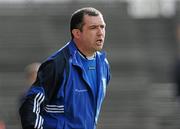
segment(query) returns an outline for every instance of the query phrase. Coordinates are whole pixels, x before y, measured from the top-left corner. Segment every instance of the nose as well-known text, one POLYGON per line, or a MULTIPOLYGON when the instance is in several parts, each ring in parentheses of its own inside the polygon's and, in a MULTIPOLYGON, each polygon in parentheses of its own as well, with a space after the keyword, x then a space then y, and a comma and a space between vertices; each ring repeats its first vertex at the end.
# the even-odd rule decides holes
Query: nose
POLYGON ((100 27, 98 29, 98 33, 96 34, 100 35, 103 35, 104 33, 104 29, 100 27))

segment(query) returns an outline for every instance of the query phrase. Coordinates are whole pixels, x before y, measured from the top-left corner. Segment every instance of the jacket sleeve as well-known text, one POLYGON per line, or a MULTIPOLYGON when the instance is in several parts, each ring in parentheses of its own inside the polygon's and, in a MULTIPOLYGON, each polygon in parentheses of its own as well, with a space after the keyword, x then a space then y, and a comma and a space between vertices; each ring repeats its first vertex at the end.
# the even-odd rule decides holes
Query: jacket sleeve
POLYGON ((106 76, 107 80, 106 78, 106 83, 108 86, 111 78, 111 72, 109 63, 107 59, 105 59, 106 69, 107 67, 106 72, 106 76))
POLYGON ((44 120, 42 116, 44 102, 48 99, 50 93, 46 91, 50 90, 49 89, 51 85, 53 87, 55 84, 56 86, 56 79, 57 79, 56 75, 54 62, 50 60, 42 64, 39 69, 36 80, 29 90, 28 91, 20 107, 19 112, 23 129, 42 129, 44 120))

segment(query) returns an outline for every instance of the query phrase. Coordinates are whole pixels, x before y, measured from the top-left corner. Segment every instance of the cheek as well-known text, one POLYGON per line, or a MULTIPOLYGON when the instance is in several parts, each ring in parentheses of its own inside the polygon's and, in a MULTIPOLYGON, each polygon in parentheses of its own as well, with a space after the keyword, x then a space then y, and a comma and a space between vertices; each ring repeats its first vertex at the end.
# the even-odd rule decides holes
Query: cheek
POLYGON ((104 37, 106 33, 105 29, 103 33, 104 35, 104 37))

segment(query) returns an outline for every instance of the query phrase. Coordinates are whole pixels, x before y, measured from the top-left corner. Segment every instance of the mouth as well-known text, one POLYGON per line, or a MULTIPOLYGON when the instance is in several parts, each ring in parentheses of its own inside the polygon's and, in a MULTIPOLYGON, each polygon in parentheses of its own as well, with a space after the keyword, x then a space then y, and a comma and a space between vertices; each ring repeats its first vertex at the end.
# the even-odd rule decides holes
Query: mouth
POLYGON ((103 43, 103 39, 99 39, 96 41, 98 44, 102 44, 103 43))

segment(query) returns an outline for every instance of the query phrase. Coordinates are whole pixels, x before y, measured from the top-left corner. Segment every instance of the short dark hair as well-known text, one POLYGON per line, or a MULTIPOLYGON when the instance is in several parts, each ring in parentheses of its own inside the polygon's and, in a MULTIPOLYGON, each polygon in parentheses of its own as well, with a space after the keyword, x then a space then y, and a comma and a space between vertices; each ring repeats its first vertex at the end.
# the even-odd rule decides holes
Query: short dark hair
POLYGON ((72 39, 74 37, 72 33, 72 30, 75 29, 80 29, 78 30, 82 31, 83 23, 84 14, 85 15, 94 16, 98 16, 103 14, 98 10, 92 7, 87 7, 79 9, 72 14, 70 22, 70 30, 72 39))

